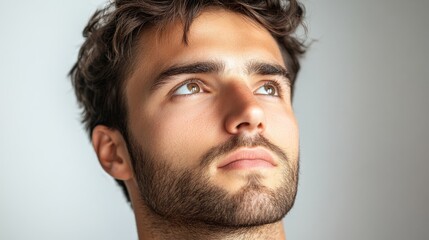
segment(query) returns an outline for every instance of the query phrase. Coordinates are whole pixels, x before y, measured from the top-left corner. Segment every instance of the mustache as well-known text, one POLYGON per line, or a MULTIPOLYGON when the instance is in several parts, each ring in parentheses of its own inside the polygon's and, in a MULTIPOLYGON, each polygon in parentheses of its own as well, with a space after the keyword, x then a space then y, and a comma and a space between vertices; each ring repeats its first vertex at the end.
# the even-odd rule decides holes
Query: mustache
POLYGON ((205 167, 217 158, 227 154, 242 147, 247 147, 249 148, 254 147, 258 147, 258 146, 266 148, 271 151, 279 157, 282 161, 287 162, 288 160, 287 154, 279 147, 271 142, 266 138, 259 134, 251 137, 241 136, 237 135, 232 137, 228 140, 222 144, 214 147, 210 149, 201 157, 200 162, 201 166, 205 167))

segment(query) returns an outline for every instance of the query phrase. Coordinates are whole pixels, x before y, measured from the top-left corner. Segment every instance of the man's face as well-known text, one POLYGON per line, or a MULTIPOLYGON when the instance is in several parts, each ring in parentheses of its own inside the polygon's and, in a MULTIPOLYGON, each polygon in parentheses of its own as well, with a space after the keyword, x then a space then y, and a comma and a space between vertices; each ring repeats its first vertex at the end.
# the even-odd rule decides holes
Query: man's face
POLYGON ((204 11, 192 24, 188 36, 188 46, 182 42, 183 32, 181 23, 173 24, 160 32, 155 29, 149 29, 142 34, 133 75, 127 80, 125 90, 127 101, 130 154, 134 161, 135 184, 145 205, 160 216, 178 221, 194 221, 227 226, 249 226, 279 221, 292 207, 296 192, 299 150, 298 128, 291 104, 291 93, 281 52, 275 40, 266 29, 241 15, 221 10, 204 11))

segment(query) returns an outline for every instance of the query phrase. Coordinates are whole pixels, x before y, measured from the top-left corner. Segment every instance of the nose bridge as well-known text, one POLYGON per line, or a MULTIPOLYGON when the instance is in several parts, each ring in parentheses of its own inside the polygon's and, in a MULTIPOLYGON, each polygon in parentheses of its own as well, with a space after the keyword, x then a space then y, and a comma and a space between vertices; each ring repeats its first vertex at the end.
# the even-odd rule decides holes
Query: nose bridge
POLYGON ((225 120, 225 130, 231 134, 253 133, 253 134, 262 132, 265 128, 265 115, 263 109, 258 102, 251 88, 248 87, 244 81, 233 81, 226 86, 226 90, 223 99, 223 108, 226 109, 225 120))
POLYGON ((230 97, 233 101, 231 101, 231 105, 232 104, 234 103, 238 105, 243 104, 241 105, 255 104, 256 100, 252 90, 243 82, 235 81, 228 84, 226 93, 226 97, 230 97))

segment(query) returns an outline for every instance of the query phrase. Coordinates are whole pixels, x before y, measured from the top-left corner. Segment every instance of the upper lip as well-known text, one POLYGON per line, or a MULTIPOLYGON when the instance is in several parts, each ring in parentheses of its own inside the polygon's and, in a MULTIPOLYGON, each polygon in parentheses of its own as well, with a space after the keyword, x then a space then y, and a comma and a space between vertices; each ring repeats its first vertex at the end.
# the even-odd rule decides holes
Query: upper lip
POLYGON ((269 152, 263 148, 259 147, 255 148, 246 148, 237 150, 229 154, 219 163, 218 168, 220 168, 224 167, 233 162, 243 160, 262 160, 267 162, 273 165, 273 166, 277 166, 277 164, 269 152))

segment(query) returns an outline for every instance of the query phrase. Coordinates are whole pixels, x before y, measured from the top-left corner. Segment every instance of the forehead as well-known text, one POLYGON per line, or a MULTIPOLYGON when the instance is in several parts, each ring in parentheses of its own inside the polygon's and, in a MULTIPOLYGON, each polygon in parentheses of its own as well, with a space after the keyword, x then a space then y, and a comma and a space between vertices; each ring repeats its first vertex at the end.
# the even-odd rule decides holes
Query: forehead
POLYGON ((283 59, 277 42, 263 26, 244 15, 217 8, 204 10, 198 17, 194 19, 187 34, 188 44, 185 44, 183 40, 184 33, 183 26, 179 21, 169 24, 161 30, 155 26, 143 31, 137 46, 137 71, 142 65, 146 69, 157 69, 181 62, 200 60, 207 60, 207 58, 222 59, 228 66, 228 59, 235 62, 237 58, 227 57, 239 55, 243 57, 252 57, 249 55, 257 56, 278 62, 283 66, 283 59))

